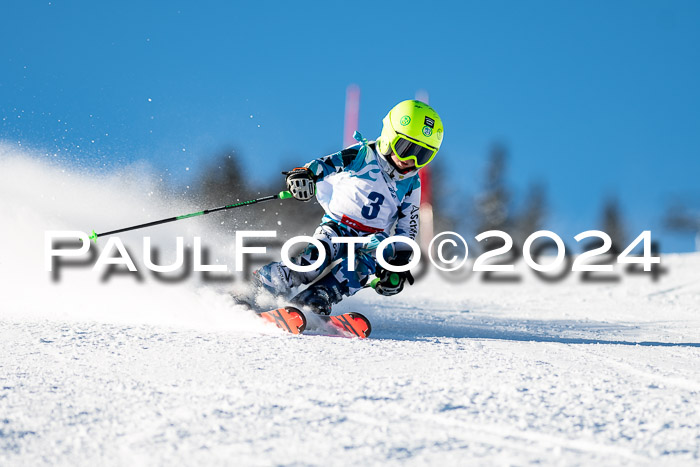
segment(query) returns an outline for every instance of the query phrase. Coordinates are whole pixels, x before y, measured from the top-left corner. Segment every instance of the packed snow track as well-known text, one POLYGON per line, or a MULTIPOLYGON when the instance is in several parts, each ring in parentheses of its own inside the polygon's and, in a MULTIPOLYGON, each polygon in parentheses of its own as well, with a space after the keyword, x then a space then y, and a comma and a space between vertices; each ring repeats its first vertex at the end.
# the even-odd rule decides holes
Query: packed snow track
MULTIPOLYGON (((365 340, 286 334, 232 304, 221 284, 167 283, 121 275, 104 282, 90 269, 65 269, 58 281, 43 269, 43 231, 84 229, 126 221, 136 205, 149 220, 179 212, 167 202, 158 205, 149 195, 127 199, 123 179, 92 181, 21 158, 7 158, 0 169, 0 214, 6 222, 0 232, 0 288, 0 465, 282 465, 401 464, 417 465, 512 464, 696 465, 700 460, 700 264, 699 254, 665 255, 661 262, 666 271, 657 282, 646 276, 621 274, 619 281, 584 283, 575 275, 550 284, 521 269, 521 282, 486 283, 477 274, 455 284, 433 271, 397 297, 385 298, 368 289, 337 306, 337 312, 359 311, 372 320, 373 336, 365 340)), ((153 231, 154 241, 172 245, 175 235, 191 236, 199 226, 195 220, 153 231)))

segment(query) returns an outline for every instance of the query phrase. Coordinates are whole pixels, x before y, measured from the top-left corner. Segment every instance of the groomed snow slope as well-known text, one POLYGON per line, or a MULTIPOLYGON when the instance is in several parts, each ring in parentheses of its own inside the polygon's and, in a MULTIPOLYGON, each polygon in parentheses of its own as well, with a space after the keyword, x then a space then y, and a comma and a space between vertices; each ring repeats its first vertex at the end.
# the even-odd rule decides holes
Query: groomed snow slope
MULTIPOLYGON (((434 272, 397 297, 383 298, 367 290, 338 306, 338 311, 361 311, 371 318, 375 332, 370 340, 286 335, 232 305, 219 284, 203 284, 195 279, 176 284, 162 283, 145 274, 142 283, 122 274, 102 283, 90 269, 64 269, 58 282, 43 270, 44 230, 108 229, 196 210, 149 193, 148 181, 132 179, 135 172, 97 180, 38 162, 5 147, 0 149, 0 289, 0 465, 189 465, 464 464, 473 460, 482 464, 697 465, 700 455, 700 254, 663 256, 662 265, 668 271, 656 282, 645 276, 621 274, 618 282, 582 283, 576 274, 550 285, 519 266, 522 282, 484 283, 477 274, 455 285, 434 272)), ((218 249, 218 257, 229 264, 230 241, 206 233, 195 218, 149 231, 155 244, 172 244, 175 236, 200 236, 218 249)))

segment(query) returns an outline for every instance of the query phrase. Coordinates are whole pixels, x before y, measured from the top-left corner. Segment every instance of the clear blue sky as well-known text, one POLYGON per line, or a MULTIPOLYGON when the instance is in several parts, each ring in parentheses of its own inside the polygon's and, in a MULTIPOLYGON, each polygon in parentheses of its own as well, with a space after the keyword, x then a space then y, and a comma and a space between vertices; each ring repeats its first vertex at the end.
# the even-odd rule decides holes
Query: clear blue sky
POLYGON ((168 168, 179 181, 193 180, 206 158, 225 146, 235 146, 249 163, 268 159, 275 164, 260 164, 252 176, 256 181, 271 180, 282 161, 295 165, 338 149, 341 143, 345 86, 356 82, 361 88, 360 130, 370 139, 378 135, 384 115, 392 105, 424 88, 445 122, 445 141, 440 154, 461 197, 477 192, 487 150, 494 141, 503 141, 511 151, 509 175, 521 194, 531 180, 545 181, 553 211, 549 227, 566 237, 599 225, 601 202, 607 195, 619 196, 631 235, 650 227, 665 251, 693 249, 692 236, 671 236, 659 229, 665 206, 674 197, 689 198, 697 207, 700 198, 700 1, 474 2, 105 2, 23 1, 0 5, 0 139, 60 154, 89 166, 116 165, 146 158, 160 171, 168 168))

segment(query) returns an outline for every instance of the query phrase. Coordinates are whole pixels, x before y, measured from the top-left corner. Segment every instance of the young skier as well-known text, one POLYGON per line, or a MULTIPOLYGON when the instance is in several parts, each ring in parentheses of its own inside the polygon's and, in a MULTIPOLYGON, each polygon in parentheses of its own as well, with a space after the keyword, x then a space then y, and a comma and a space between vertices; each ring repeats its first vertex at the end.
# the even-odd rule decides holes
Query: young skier
MULTIPOLYGON (((263 291, 286 299, 294 288, 317 281, 291 299, 290 304, 305 308, 319 314, 330 315, 332 305, 357 292, 365 286, 370 275, 375 274, 379 281, 375 288, 376 292, 388 296, 401 292, 405 282, 414 283, 409 271, 393 274, 376 263, 375 254, 377 245, 392 234, 416 239, 419 224, 420 184, 418 171, 433 159, 443 140, 443 127, 440 117, 429 105, 415 100, 407 100, 396 105, 383 120, 383 129, 377 141, 367 141, 356 132, 357 144, 334 154, 311 161, 304 166, 285 172, 287 188, 297 200, 308 201, 315 195, 325 214, 313 237, 321 242, 325 251, 325 259, 322 266, 310 272, 295 272, 279 261, 267 264, 253 273, 252 302, 263 291), (332 243, 332 237, 367 237, 368 243, 355 246, 355 269, 350 272, 347 257, 348 244, 332 243), (341 257, 343 261, 337 264, 323 277, 318 278, 326 267, 341 257)), ((410 246, 404 243, 396 242, 384 250, 384 258, 389 264, 399 266, 409 264, 412 252, 410 246)), ((301 254, 291 262, 305 267, 315 262, 320 257, 317 247, 310 243, 301 254)))

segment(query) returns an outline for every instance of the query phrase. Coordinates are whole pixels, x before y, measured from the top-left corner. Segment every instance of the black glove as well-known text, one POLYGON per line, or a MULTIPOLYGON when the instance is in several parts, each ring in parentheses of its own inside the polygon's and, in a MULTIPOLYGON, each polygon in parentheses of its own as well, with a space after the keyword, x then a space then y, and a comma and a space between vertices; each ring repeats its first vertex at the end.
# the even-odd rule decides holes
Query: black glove
MULTIPOLYGON (((407 280, 410 285, 414 284, 414 279, 410 272, 411 271, 397 272, 392 272, 377 265, 376 277, 379 280, 374 287, 376 292, 385 296, 390 296, 398 294, 403 290, 404 284, 407 280)), ((388 263, 392 264, 394 263, 390 262, 388 263)))
POLYGON ((312 173, 308 168, 303 167, 299 167, 287 172, 282 172, 286 177, 286 182, 287 188, 294 198, 303 201, 308 201, 312 199, 315 193, 315 182, 312 173))

